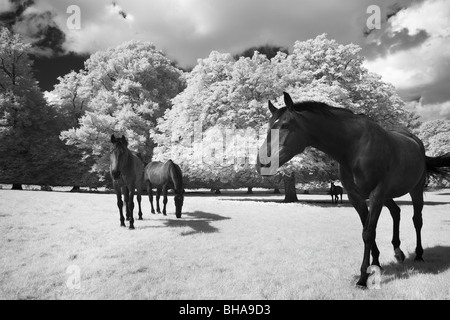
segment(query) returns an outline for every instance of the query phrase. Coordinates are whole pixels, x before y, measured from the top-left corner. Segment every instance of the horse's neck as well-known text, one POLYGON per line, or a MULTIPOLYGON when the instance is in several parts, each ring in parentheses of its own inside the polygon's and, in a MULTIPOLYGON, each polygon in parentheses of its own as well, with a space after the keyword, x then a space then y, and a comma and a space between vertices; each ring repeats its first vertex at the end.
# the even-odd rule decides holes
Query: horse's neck
POLYGON ((172 164, 169 169, 170 171, 170 177, 174 186, 174 190, 176 194, 180 194, 182 191, 182 178, 179 171, 176 167, 175 164, 172 164))
POLYGON ((125 152, 126 152, 124 161, 123 166, 123 168, 131 168, 130 163, 132 163, 133 159, 133 155, 131 151, 127 148, 125 152))
POLYGON ((353 155, 356 139, 354 138, 361 135, 364 129, 360 122, 356 121, 356 117, 345 117, 345 115, 337 115, 334 117, 318 114, 309 113, 311 114, 305 115, 306 119, 303 125, 307 126, 309 145, 329 155, 341 164, 347 162, 353 155))

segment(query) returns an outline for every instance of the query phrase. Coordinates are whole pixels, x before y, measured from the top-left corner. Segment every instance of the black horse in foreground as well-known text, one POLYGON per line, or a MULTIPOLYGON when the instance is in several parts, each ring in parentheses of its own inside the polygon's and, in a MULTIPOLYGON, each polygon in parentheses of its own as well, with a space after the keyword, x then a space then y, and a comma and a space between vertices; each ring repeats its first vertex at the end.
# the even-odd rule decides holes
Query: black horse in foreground
POLYGON ((340 186, 336 186, 332 181, 329 192, 330 196, 331 195, 333 204, 338 204, 339 200, 339 195, 340 197, 341 204, 343 203, 342 199, 343 193, 343 188, 340 186))
POLYGON ((294 103, 288 93, 284 93, 285 108, 276 109, 269 100, 269 108, 272 114, 267 137, 259 152, 256 168, 262 175, 274 175, 278 168, 311 145, 329 155, 339 163, 340 171, 340 179, 347 192, 349 200, 358 213, 363 226, 362 236, 364 244, 364 253, 357 285, 363 287, 367 285, 370 254, 374 265, 380 266, 379 259, 379 251, 376 244, 376 227, 383 205, 388 208, 393 219, 394 229, 392 242, 397 260, 403 261, 406 257, 401 250, 399 234, 400 209, 393 199, 409 193, 412 199, 414 211, 413 220, 416 233, 416 260, 423 261, 423 250, 421 241, 423 197, 425 183, 428 175, 445 175, 450 172, 443 167, 450 167, 450 153, 437 157, 426 157, 423 143, 415 136, 405 130, 387 131, 366 116, 358 115, 346 109, 332 107, 324 103, 312 102, 294 103), (365 200, 369 198, 369 208, 365 200), (271 142, 271 135, 275 138, 271 142))
POLYGON ((162 213, 166 216, 167 194, 169 189, 173 189, 175 193, 174 199, 176 211, 175 213, 177 218, 181 218, 184 199, 183 177, 180 167, 171 160, 169 160, 165 163, 157 161, 149 163, 145 168, 144 173, 144 181, 147 187, 147 189, 151 206, 151 212, 155 215, 155 210, 153 204, 153 194, 152 187, 157 189, 156 200, 157 212, 161 214, 159 203, 161 192, 163 195, 163 209, 162 213))
POLYGON ((133 200, 136 189, 137 191, 137 200, 139 208, 139 220, 142 220, 141 199, 143 173, 144 165, 136 153, 133 152, 128 149, 128 143, 124 135, 119 140, 112 134, 111 139, 112 146, 110 154, 110 172, 117 198, 117 205, 119 209, 121 226, 125 228, 125 220, 123 214, 123 203, 121 195, 123 192, 126 206, 126 217, 130 224, 129 228, 134 230, 134 220, 133 216, 134 204, 133 200))

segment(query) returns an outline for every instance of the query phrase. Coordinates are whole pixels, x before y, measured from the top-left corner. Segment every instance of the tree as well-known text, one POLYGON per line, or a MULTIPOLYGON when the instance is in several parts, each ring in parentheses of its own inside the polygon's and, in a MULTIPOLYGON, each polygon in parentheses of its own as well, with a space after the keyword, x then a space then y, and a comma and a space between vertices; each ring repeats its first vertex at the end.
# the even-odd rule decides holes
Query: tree
POLYGON ((417 130, 417 134, 424 144, 426 152, 430 156, 439 156, 447 152, 450 152, 450 120, 441 119, 424 122, 417 130))
POLYGON ((173 66, 171 61, 151 43, 132 40, 113 48, 93 54, 85 63, 85 69, 77 73, 70 73, 60 80, 60 85, 51 93, 58 98, 60 109, 78 119, 77 127, 61 132, 61 138, 69 145, 73 145, 81 150, 84 160, 92 164, 92 171, 98 173, 100 177, 104 177, 108 171, 109 159, 108 154, 110 137, 113 133, 126 136, 129 142, 130 148, 140 153, 144 161, 150 161, 154 145, 149 130, 155 126, 157 120, 171 105, 171 99, 177 95, 184 87, 182 72, 173 66))
MULTIPOLYGON (((416 130, 417 136, 421 139, 424 144, 427 155, 434 157, 443 155, 446 153, 450 152, 450 120, 438 119, 440 120, 433 120, 425 122, 416 130)), ((431 182, 433 185, 449 187, 450 185, 450 181, 441 177, 437 178, 433 178, 431 182)))
POLYGON ((270 79, 264 73, 269 74, 270 62, 265 56, 257 53, 253 58, 242 58, 236 62, 231 55, 212 52, 207 59, 199 60, 198 64, 187 77, 187 88, 173 100, 173 106, 158 123, 157 130, 152 134, 158 146, 155 150, 156 159, 165 160, 170 157, 179 162, 185 175, 192 186, 199 186, 217 189, 227 187, 251 187, 270 184, 257 174, 253 167, 255 162, 260 132, 258 127, 267 119, 267 108, 261 103, 274 95, 275 88, 269 85, 270 79), (253 162, 247 161, 250 157, 254 157, 253 162))
POLYGON ((30 45, 24 43, 20 37, 11 33, 8 29, 4 28, 0 30, 0 156, 0 178, 3 183, 12 183, 17 190, 21 184, 39 184, 46 185, 54 182, 59 179, 57 169, 65 157, 61 155, 58 126, 59 121, 58 114, 48 106, 32 74, 32 63, 29 57, 30 45))

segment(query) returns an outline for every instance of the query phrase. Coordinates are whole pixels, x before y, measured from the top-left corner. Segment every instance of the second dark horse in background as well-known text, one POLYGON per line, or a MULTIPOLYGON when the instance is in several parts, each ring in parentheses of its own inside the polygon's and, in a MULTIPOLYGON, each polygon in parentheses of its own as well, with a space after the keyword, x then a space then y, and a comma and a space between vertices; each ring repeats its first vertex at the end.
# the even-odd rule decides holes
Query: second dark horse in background
POLYGON ((155 215, 155 210, 153 204, 153 193, 152 189, 156 188, 157 192, 156 197, 156 209, 158 213, 161 213, 159 201, 162 192, 163 196, 163 209, 162 213, 166 216, 167 195, 169 189, 173 189, 175 193, 174 199, 176 210, 176 217, 181 218, 184 199, 184 192, 182 174, 180 167, 171 160, 169 160, 165 163, 155 161, 150 163, 145 167, 144 178, 148 193, 151 206, 151 212, 155 215))

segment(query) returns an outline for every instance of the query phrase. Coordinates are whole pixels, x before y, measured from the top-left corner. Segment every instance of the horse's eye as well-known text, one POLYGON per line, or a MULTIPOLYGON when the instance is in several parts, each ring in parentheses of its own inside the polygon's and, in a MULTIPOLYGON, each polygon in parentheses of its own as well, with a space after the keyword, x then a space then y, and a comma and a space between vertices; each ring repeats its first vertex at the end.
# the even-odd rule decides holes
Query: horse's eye
POLYGON ((282 125, 281 128, 282 129, 289 129, 289 124, 286 123, 282 125))

